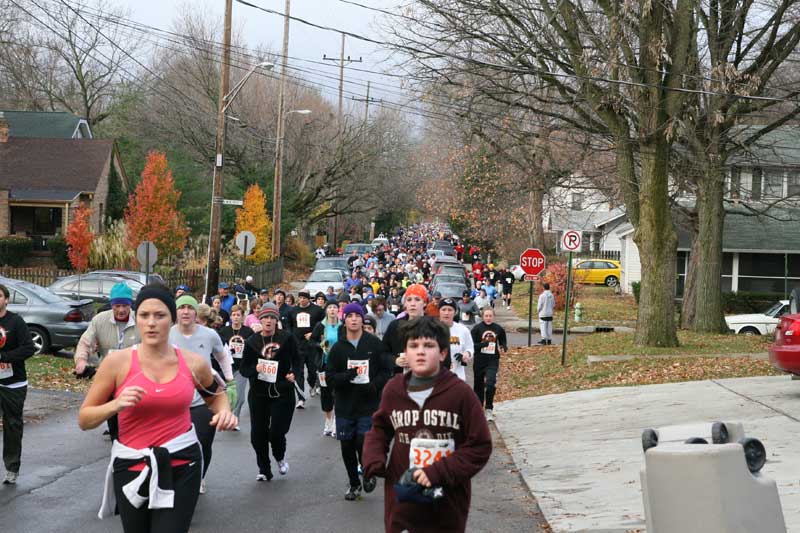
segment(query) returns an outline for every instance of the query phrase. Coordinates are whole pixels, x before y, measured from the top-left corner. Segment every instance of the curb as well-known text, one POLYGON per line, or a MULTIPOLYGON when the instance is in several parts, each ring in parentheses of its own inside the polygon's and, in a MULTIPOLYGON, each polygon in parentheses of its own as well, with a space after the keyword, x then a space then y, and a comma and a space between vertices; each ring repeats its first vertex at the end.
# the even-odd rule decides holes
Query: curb
MULTIPOLYGON (((628 326, 576 326, 568 329, 568 334, 587 334, 613 332, 632 333, 636 330, 628 326)), ((528 329, 527 325, 515 325, 514 330, 518 333, 527 333, 528 329)), ((563 334, 563 328, 553 328, 553 333, 563 334)), ((539 333, 540 329, 537 325, 532 326, 532 331, 539 333)))

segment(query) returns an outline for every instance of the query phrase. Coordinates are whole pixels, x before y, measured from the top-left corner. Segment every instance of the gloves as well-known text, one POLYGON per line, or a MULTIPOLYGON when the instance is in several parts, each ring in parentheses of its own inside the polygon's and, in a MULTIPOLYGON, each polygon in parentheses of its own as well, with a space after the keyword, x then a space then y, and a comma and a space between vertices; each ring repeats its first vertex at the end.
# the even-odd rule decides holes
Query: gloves
POLYGON ((77 379, 89 379, 93 377, 96 373, 96 369, 94 366, 88 365, 90 366, 86 366, 82 374, 76 374, 73 372, 75 375, 77 379))
POLYGON ((457 361, 463 366, 467 366, 467 363, 463 361, 463 354, 459 353, 458 353, 454 355, 453 354, 453 359, 457 361))
POLYGON ((357 377, 358 373, 356 368, 349 368, 351 369, 347 369, 346 373, 347 375, 347 379, 351 381, 357 377))
POLYGON ((441 487, 434 487, 426 488, 414 481, 412 477, 414 471, 418 468, 411 468, 405 472, 394 486, 397 501, 402 503, 404 502, 424 504, 430 504, 444 497, 444 489, 441 487))

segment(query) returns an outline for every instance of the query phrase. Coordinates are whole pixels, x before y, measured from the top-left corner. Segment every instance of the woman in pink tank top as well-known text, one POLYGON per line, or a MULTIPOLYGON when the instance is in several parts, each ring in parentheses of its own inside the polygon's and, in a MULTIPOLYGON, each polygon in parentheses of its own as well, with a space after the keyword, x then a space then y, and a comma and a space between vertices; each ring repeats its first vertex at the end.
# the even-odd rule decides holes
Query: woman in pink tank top
POLYGON ((79 426, 84 430, 93 429, 117 414, 119 421, 119 440, 114 443, 107 478, 107 488, 100 515, 102 519, 113 507, 115 497, 125 532, 183 532, 188 531, 198 496, 202 470, 201 451, 191 422, 189 409, 195 389, 199 391, 214 414, 210 424, 220 431, 233 429, 239 422, 232 413, 223 387, 219 386, 208 363, 198 354, 178 350, 169 345, 169 331, 176 318, 175 301, 166 287, 148 285, 141 290, 135 302, 136 325, 142 340, 140 345, 109 353, 101 364, 79 413, 79 426), (139 487, 135 495, 125 494, 122 488, 132 484, 139 487), (158 489, 150 493, 150 481, 155 481, 158 489), (113 492, 110 486, 113 478, 113 492))

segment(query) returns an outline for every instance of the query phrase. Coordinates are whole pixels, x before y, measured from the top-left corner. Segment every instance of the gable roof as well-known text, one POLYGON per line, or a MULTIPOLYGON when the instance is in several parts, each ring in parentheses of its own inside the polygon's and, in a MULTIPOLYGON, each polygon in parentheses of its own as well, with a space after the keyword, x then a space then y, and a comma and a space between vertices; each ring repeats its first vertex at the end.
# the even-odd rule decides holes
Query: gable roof
MULTIPOLYGON (((795 253, 800 252, 800 209, 788 207, 770 207, 768 216, 757 216, 742 207, 731 206, 726 208, 727 213, 725 218, 723 230, 723 250, 728 251, 748 251, 759 252, 763 251, 795 253)), ((678 248, 688 250, 691 246, 691 236, 689 232, 679 227, 678 232, 678 248)))
POLYGON ((68 139, 84 137, 93 138, 87 120, 67 112, 51 112, 29 111, 0 110, 0 113, 9 125, 9 136, 20 138, 52 138, 68 139), (82 126, 86 133, 79 130, 82 126))
MULTIPOLYGON (((800 125, 784 125, 766 134, 746 148, 739 149, 731 154, 728 159, 728 165, 753 165, 767 167, 773 166, 780 167, 795 167, 800 166, 800 144, 798 140, 800 136, 800 125)), ((731 134, 732 140, 741 143, 764 127, 761 126, 737 126, 731 134)))
POLYGON ((549 231, 560 231, 574 229, 586 232, 598 232, 598 226, 599 222, 609 217, 611 212, 603 210, 604 211, 583 210, 579 211, 575 210, 559 209, 561 210, 553 210, 549 218, 549 231))
POLYGON ((16 199, 22 195, 30 195, 32 190, 45 191, 64 191, 57 197, 40 199, 59 199, 71 192, 94 192, 97 188, 99 180, 108 171, 114 148, 114 140, 82 139, 30 139, 13 137, 4 143, 0 143, 0 187, 10 190, 10 196, 16 199))

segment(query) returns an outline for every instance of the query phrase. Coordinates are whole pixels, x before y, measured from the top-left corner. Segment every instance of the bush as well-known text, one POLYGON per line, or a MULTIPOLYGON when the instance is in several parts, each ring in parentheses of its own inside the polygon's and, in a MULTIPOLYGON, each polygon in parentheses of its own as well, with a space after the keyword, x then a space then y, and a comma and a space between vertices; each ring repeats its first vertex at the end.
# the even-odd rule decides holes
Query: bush
POLYGON ((70 269, 72 268, 69 260, 67 251, 68 249, 66 241, 63 236, 60 235, 47 240, 47 249, 51 252, 53 261, 58 269, 70 269))
MULTIPOLYGON (((555 299, 555 310, 562 310, 565 308, 566 294, 566 288, 568 272, 565 263, 552 263, 547 268, 541 278, 541 282, 546 282, 550 284, 550 289, 555 299)), ((579 295, 582 286, 573 279, 572 288, 570 292, 570 296, 573 307, 579 295)), ((541 284, 537 284, 537 289, 540 293, 541 284)))
POLYGON ((633 282, 631 282, 631 287, 636 304, 638 305, 639 303, 640 294, 641 282, 637 281, 633 282))
POLYGON ((738 292, 736 293, 723 293, 723 306, 725 314, 736 314, 757 313, 762 312, 779 300, 783 299, 783 293, 761 292, 738 292))
POLYGON ((288 261, 294 262, 313 267, 315 261, 315 257, 309 246, 304 242, 295 238, 290 238, 285 243, 282 253, 283 257, 288 261))
POLYGON ((20 236, 8 236, 0 238, 0 265, 17 266, 21 265, 24 260, 31 252, 33 245, 32 239, 20 236))

